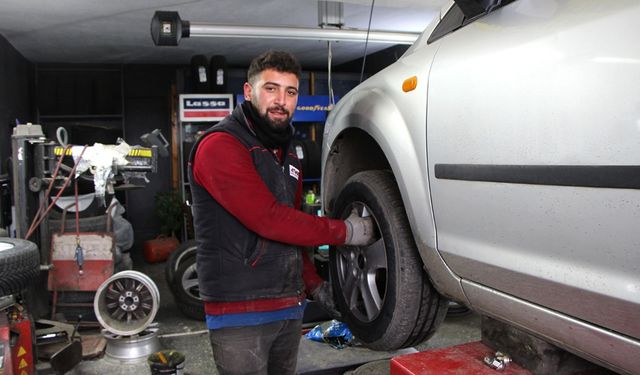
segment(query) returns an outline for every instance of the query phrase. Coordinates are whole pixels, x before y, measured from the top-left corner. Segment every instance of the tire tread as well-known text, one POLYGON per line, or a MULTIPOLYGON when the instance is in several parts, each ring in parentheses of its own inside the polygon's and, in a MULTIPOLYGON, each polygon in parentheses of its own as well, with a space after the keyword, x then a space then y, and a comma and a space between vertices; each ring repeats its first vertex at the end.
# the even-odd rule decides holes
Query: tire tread
MULTIPOLYGON (((393 240, 396 248, 401 249, 396 255, 402 259, 396 259, 398 271, 394 294, 396 299, 392 318, 386 328, 386 332, 376 339, 364 343, 369 347, 376 350, 393 350, 413 346, 432 336, 446 315, 447 300, 439 295, 432 285, 424 268, 420 256, 416 247, 400 193, 392 173, 387 170, 372 170, 357 173, 349 179, 343 188, 343 192, 364 187, 373 193, 382 209, 391 216, 384 218, 394 230, 393 240)), ((336 202, 336 207, 340 206, 342 192, 336 202)))
POLYGON ((40 261, 38 248, 34 243, 20 239, 2 238, 2 241, 14 244, 13 248, 0 251, 0 296, 3 296, 17 293, 29 286, 38 278, 40 270, 39 269, 40 261))

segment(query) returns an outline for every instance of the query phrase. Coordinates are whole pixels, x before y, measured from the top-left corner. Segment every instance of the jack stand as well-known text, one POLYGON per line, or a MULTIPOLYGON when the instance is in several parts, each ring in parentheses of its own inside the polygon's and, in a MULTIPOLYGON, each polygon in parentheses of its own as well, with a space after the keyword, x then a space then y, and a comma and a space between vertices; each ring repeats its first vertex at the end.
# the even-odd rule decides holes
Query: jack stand
POLYGON ((483 315, 481 325, 482 343, 496 350, 509 354, 513 361, 537 375, 572 375, 576 374, 587 375, 614 375, 614 373, 564 350, 515 327, 483 315))

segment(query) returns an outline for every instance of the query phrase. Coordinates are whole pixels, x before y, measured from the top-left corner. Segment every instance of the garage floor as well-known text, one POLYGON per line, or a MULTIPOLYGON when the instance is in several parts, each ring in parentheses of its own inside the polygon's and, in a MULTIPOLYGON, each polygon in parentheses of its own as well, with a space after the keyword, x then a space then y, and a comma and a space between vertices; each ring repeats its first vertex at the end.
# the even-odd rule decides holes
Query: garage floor
MULTIPOLYGON (((206 328, 204 322, 196 321, 184 317, 177 309, 164 277, 164 263, 150 265, 134 256, 134 269, 149 275, 156 283, 161 294, 160 307, 156 319, 159 324, 160 343, 164 348, 178 350, 186 355, 184 373, 191 375, 218 374, 213 361, 206 328)), ((309 374, 341 374, 364 363, 375 362, 375 366, 368 366, 366 374, 389 374, 388 359, 396 355, 410 353, 414 349, 408 349, 395 353, 376 352, 360 347, 351 347, 340 350, 332 349, 326 344, 314 342, 302 338, 298 367, 301 372, 309 374)), ((459 317, 448 316, 436 335, 430 340, 414 348, 418 351, 455 345, 480 339, 480 317, 474 313, 459 317)), ((69 374, 114 374, 134 374, 141 375, 151 373, 146 361, 135 363, 123 363, 107 357, 84 361, 77 365, 69 374)), ((47 374, 47 363, 38 364, 38 374, 47 374)))

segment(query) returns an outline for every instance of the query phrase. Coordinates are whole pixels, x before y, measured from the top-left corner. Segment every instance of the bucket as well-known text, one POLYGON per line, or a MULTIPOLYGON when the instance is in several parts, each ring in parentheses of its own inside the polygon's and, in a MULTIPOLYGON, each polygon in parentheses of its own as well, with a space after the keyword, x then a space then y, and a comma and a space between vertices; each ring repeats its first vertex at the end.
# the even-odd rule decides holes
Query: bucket
POLYGON ((174 237, 168 237, 161 235, 156 238, 156 239, 144 241, 143 246, 143 255, 145 259, 148 263, 155 263, 165 261, 173 251, 177 248, 179 244, 178 240, 174 237))
POLYGON ((147 359, 152 375, 183 375, 185 356, 180 352, 172 350, 161 350, 163 351, 156 352, 150 355, 147 359))

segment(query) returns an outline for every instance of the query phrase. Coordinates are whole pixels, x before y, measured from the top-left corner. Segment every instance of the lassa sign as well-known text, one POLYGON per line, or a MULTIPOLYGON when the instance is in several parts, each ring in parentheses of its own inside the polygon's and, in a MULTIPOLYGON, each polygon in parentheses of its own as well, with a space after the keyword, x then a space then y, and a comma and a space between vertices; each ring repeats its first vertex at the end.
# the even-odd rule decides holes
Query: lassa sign
POLYGON ((202 122, 219 121, 231 113, 233 108, 233 98, 232 94, 184 94, 180 96, 180 121, 185 122, 202 122))

